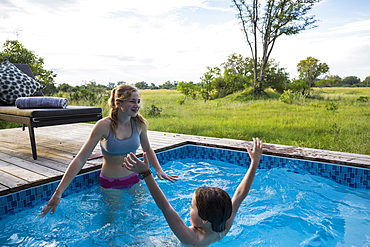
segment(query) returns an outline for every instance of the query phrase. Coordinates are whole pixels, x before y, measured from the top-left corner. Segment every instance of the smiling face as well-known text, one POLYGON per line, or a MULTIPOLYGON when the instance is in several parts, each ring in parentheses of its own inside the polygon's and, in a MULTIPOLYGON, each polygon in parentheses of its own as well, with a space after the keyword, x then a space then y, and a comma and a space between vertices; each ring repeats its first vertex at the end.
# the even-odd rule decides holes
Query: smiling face
POLYGON ((117 99, 116 101, 117 107, 120 107, 121 111, 125 114, 129 115, 132 117, 136 117, 138 113, 139 112, 141 99, 140 98, 140 94, 136 91, 137 92, 132 92, 130 97, 126 100, 121 100, 117 99))

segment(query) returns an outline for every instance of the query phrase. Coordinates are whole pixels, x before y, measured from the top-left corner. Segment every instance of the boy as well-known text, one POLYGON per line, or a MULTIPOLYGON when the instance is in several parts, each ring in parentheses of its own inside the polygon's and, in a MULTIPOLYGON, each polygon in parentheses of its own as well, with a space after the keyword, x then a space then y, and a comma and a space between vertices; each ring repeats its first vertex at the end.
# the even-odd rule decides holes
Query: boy
POLYGON ((236 191, 231 201, 229 196, 224 190, 213 187, 199 187, 193 195, 190 211, 191 227, 186 226, 175 210, 171 206, 162 191, 157 184, 151 172, 146 154, 144 152, 144 161, 139 160, 132 152, 124 159, 124 165, 127 169, 139 174, 139 177, 145 181, 153 198, 165 217, 167 222, 171 229, 180 241, 185 245, 198 246, 206 246, 222 239, 230 229, 240 205, 247 195, 252 184, 260 159, 262 153, 263 143, 257 138, 253 138, 253 149, 248 146, 246 148, 251 159, 250 167, 236 190, 236 191))

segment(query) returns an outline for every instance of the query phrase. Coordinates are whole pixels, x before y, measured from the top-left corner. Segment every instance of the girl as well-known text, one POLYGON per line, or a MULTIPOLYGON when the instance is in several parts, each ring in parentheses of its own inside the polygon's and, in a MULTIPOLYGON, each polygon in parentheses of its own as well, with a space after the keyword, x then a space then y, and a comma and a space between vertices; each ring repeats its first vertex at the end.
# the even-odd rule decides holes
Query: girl
POLYGON ((246 148, 251 159, 250 167, 236 190, 236 191, 231 201, 229 196, 224 190, 213 187, 201 187, 197 189, 193 195, 192 202, 190 209, 190 215, 191 227, 186 226, 182 220, 169 203, 153 177, 148 162, 148 157, 144 152, 144 161, 140 160, 132 153, 125 158, 124 166, 128 169, 138 173, 141 178, 145 180, 151 194, 157 205, 162 211, 170 227, 179 240, 185 245, 198 246, 207 246, 212 243, 219 241, 225 236, 230 229, 240 205, 247 195, 251 186, 261 157, 263 143, 257 138, 253 138, 253 150, 248 145, 246 148))
POLYGON ((112 90, 111 95, 108 101, 110 108, 109 116, 98 121, 93 128, 88 138, 79 152, 69 165, 63 177, 56 190, 49 201, 42 209, 42 215, 47 214, 51 208, 51 215, 55 212, 63 193, 71 182, 82 168, 85 163, 100 140, 101 149, 103 156, 103 162, 100 175, 100 184, 103 189, 123 189, 131 187, 140 181, 138 175, 122 166, 125 156, 130 153, 135 153, 140 144, 148 159, 156 170, 157 176, 161 179, 166 179, 174 183, 177 176, 167 175, 162 169, 153 150, 150 145, 147 134, 146 121, 139 113, 140 105, 140 95, 138 89, 132 86, 123 84, 112 90))

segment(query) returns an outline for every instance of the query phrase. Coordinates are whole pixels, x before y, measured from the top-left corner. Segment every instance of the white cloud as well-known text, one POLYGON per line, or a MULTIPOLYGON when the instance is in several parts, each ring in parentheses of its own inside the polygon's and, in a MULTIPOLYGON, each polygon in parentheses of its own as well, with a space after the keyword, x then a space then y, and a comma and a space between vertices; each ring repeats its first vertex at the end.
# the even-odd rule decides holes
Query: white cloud
POLYGON ((350 35, 356 33, 361 34, 370 35, 370 19, 368 20, 356 21, 348 23, 344 25, 338 27, 332 28, 329 32, 329 34, 336 35, 342 35, 342 34, 346 35, 350 35))
MULTIPOLYGON (((235 10, 230 7, 232 1, 172 0, 145 1, 93 0, 50 1, 44 0, 11 0, 0 3, 0 7, 5 10, 0 16, 0 44, 9 39, 16 39, 15 30, 21 30, 18 39, 28 49, 43 57, 46 69, 55 69, 58 75, 56 79, 57 83, 79 84, 84 81, 95 80, 99 83, 104 84, 123 80, 130 83, 141 81, 152 83, 161 84, 168 80, 181 80, 198 82, 208 66, 212 67, 219 66, 231 53, 238 53, 249 56, 249 49, 235 17, 235 10)), ((283 38, 278 41, 272 55, 283 67, 287 67, 293 77, 296 73, 296 64, 308 56, 313 56, 324 62, 328 63, 332 74, 345 75, 357 75, 363 79, 368 75, 369 53, 369 19, 343 23, 340 27, 331 27, 331 29, 317 28, 303 32, 296 36, 283 38)))
POLYGON ((370 19, 363 21, 356 21, 333 28, 329 29, 324 32, 318 28, 312 29, 293 37, 286 37, 279 41, 277 48, 273 53, 278 59, 284 67, 287 67, 292 77, 297 77, 296 66, 299 61, 304 59, 310 55, 329 65, 330 69, 329 73, 333 75, 338 75, 343 78, 347 76, 358 76, 363 80, 365 77, 370 75, 369 65, 370 55, 370 19))

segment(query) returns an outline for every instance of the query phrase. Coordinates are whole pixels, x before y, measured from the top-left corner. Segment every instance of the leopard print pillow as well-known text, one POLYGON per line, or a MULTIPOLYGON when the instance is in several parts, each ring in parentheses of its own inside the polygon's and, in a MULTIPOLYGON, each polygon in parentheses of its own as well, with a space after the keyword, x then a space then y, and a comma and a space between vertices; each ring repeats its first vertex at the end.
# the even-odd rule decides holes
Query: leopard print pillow
POLYGON ((12 105, 18 97, 26 97, 31 96, 37 92, 38 90, 44 87, 38 82, 21 71, 14 65, 7 60, 4 60, 0 65, 0 99, 6 103, 12 105))

